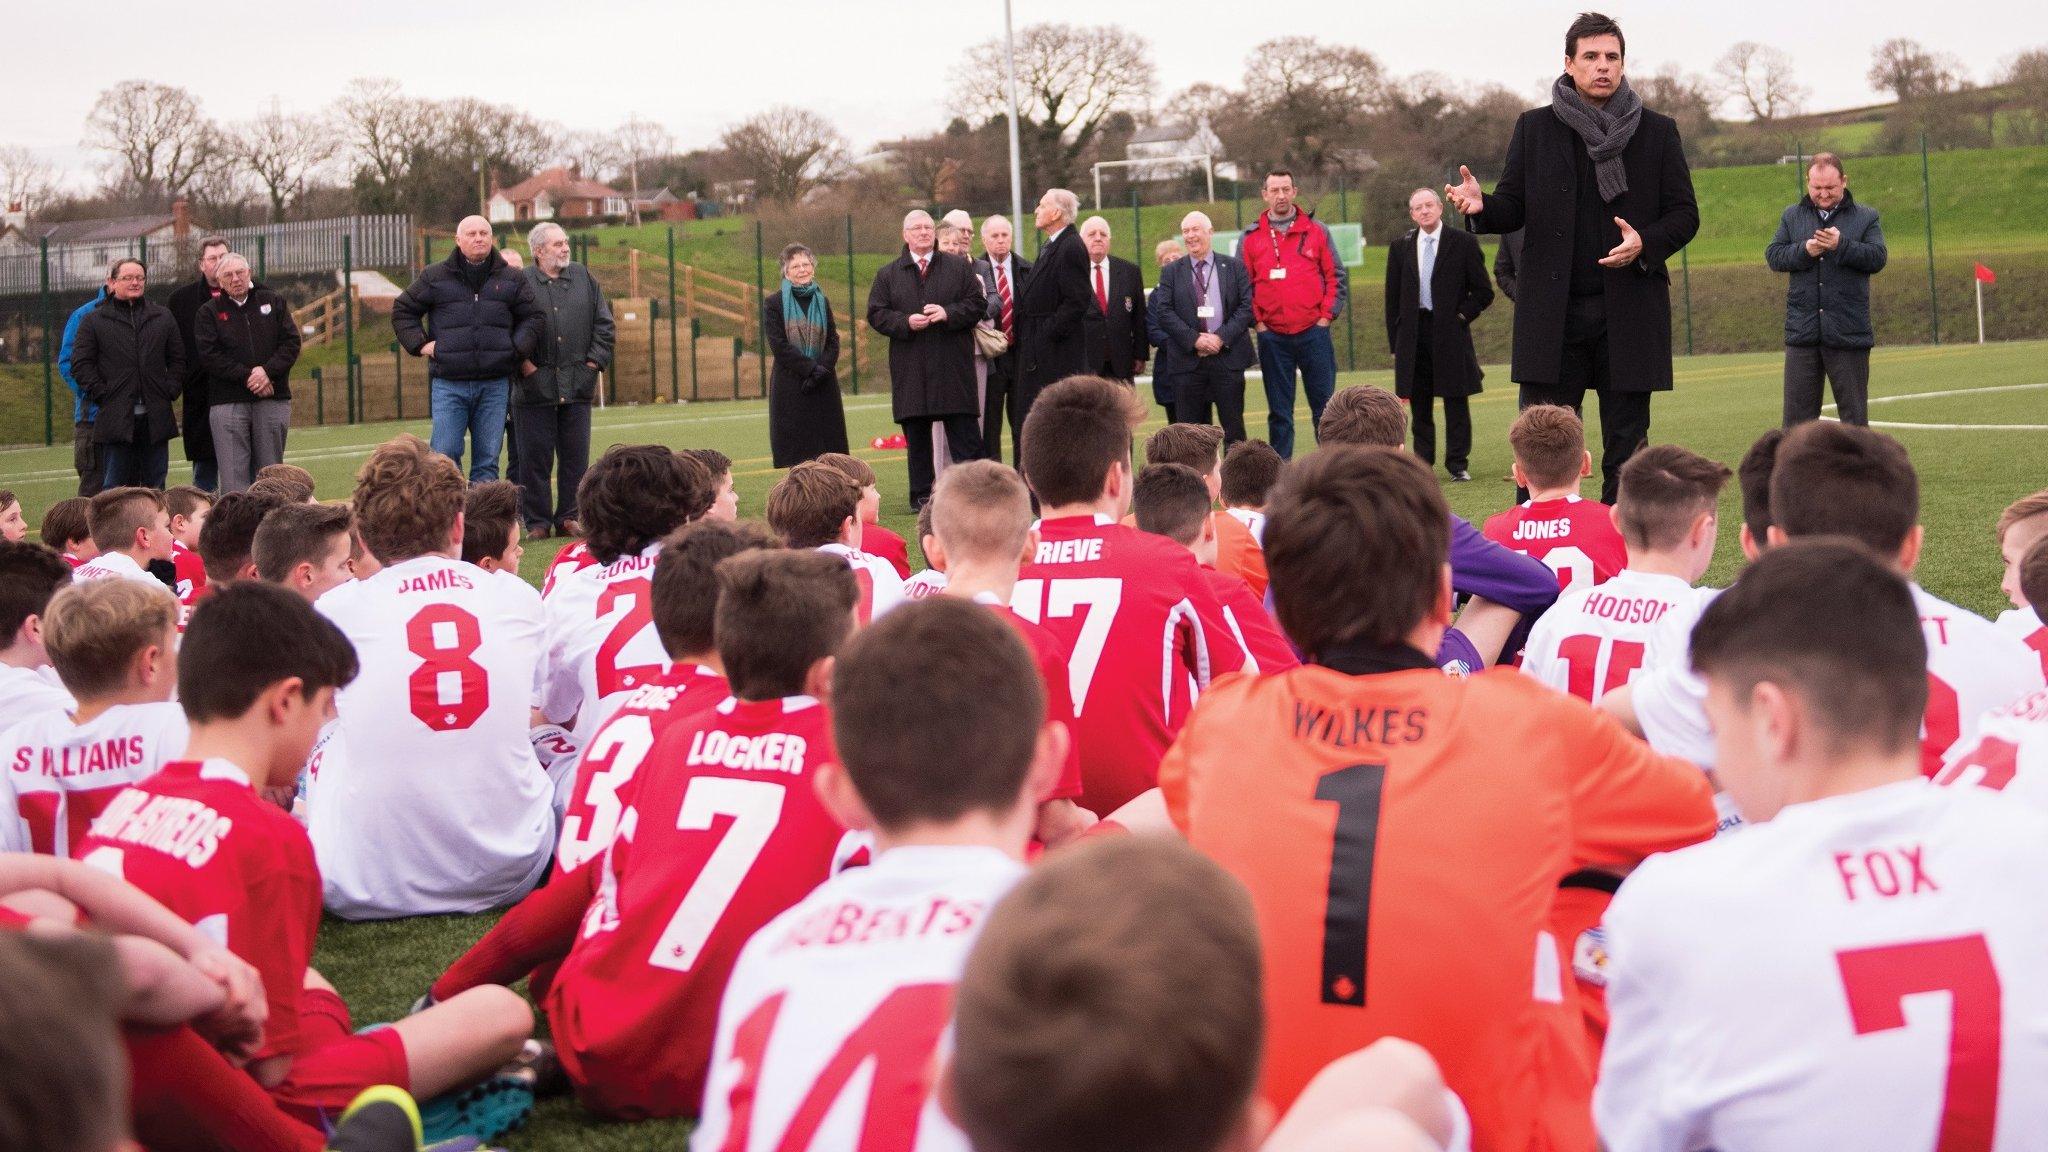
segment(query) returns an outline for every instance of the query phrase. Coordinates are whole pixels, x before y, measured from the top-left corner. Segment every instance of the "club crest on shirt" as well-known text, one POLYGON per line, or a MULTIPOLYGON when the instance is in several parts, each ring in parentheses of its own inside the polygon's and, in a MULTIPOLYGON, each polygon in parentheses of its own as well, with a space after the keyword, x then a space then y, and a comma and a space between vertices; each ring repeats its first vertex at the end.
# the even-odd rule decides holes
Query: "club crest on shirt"
POLYGON ((1576 941, 1573 960, 1574 973, 1581 982, 1592 986, 1604 988, 1607 984, 1606 970, 1609 960, 1609 954, 1605 946, 1604 927, 1596 926, 1582 932, 1576 941))

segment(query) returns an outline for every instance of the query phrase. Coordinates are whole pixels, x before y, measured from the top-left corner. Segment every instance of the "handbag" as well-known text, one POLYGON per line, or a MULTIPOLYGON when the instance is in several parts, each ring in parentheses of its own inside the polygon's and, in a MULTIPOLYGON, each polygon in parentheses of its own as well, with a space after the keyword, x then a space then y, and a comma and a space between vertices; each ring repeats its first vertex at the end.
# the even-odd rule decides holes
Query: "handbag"
POLYGON ((984 324, 977 324, 973 330, 977 354, 990 361, 1001 356, 1007 352, 1010 346, 1009 337, 999 328, 984 324))

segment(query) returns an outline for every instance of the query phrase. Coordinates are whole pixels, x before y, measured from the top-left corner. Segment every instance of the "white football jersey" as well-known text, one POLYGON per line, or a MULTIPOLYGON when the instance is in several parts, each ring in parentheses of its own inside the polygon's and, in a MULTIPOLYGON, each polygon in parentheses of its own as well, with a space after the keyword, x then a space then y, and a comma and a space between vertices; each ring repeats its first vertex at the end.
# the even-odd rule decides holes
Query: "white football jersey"
POLYGON ((387 567, 368 579, 346 583, 325 594, 316 605, 354 644, 362 672, 336 699, 345 754, 322 760, 307 824, 325 883, 327 906, 339 916, 365 918, 489 910, 519 898, 541 878, 554 843, 553 786, 537 760, 529 732, 544 626, 539 593, 511 572, 492 572, 443 556, 422 556, 387 567))
POLYGON ((1817 1149, 2038 1149, 2048 1123, 2048 1003, 2048 907, 2022 878, 2048 874, 2048 818, 1977 788, 1942 788, 1918 779, 1788 807, 1768 823, 1646 861, 1625 882, 1606 915, 1608 1029, 1594 1106, 1604 1145, 1633 1152, 1812 1152, 1817 1149))
POLYGON ((579 741, 586 741, 632 692, 664 675, 669 660, 653 623, 651 584, 662 544, 658 541, 637 554, 620 557, 609 565, 588 567, 559 574, 544 603, 546 630, 543 689, 536 703, 548 721, 568 727, 579 741))
POLYGON ((1975 786, 2016 797, 2048 813, 2048 689, 2028 694, 2004 708, 1994 710, 1981 718, 1976 739, 1953 750, 1936 781, 1941 784, 1975 786))
POLYGON ((68 714, 76 708, 76 702, 57 677, 54 668, 47 665, 32 669, 0 664, 0 733, 28 719, 51 714, 68 714))
POLYGON ((1624 569, 1604 583, 1564 591, 1531 629, 1523 654, 1522 672, 1590 703, 1615 688, 1633 681, 1642 668, 1687 660, 1687 639, 1705 601, 1701 591, 1676 577, 1624 569))
POLYGON ((949 583, 947 573, 934 569, 927 569, 914 574, 904 582, 904 597, 909 600, 920 600, 942 593, 949 583))
POLYGON ((929 1092, 929 1065, 949 1026, 953 989, 988 911, 1024 875, 1024 866, 992 848, 905 846, 883 853, 872 865, 838 874, 757 932, 741 953, 722 999, 704 1107, 690 1143, 693 1152, 760 1152, 780 1148, 850 1149, 874 1146, 878 1134, 862 1130, 867 1119, 884 1126, 889 1146, 924 1152, 968 1152, 967 1140, 940 1112, 929 1092))
POLYGON ((123 788, 154 775, 164 764, 183 755, 189 736, 187 721, 179 704, 163 702, 113 706, 83 725, 61 711, 29 718, 0 734, 0 764, 5 766, 4 783, 0 783, 0 849, 69 857, 93 821, 123 788))
MULTIPOLYGON (((1923 771, 1932 776, 1950 752, 1973 741, 1980 716, 2044 685, 2042 668, 2027 646, 1978 615, 1941 600, 1914 583, 1912 588, 1928 650, 1929 696, 1921 737, 1923 771)), ((1685 661, 1661 666, 1638 681, 1631 700, 1648 742, 1660 752, 1685 757, 1708 768, 1714 765, 1714 748, 1704 709, 1705 683, 1690 668, 1689 653, 1685 661)))
POLYGON ((863 625, 872 622, 905 601, 903 580, 887 560, 851 548, 842 544, 834 543, 820 546, 817 550, 843 557, 852 569, 860 588, 860 598, 856 607, 857 621, 863 625))
POLYGON ((129 579, 145 582, 170 594, 169 588, 125 553, 112 552, 102 554, 76 568, 73 573, 73 583, 82 583, 106 579, 129 579))
POLYGON ((2044 674, 2048 674, 2048 626, 2044 626, 2036 610, 2030 607, 2005 610, 1995 621, 1997 627, 2018 639, 2036 654, 2042 665, 2044 674))
POLYGON ((1263 546, 1263 534, 1267 518, 1265 512, 1247 508, 1225 508, 1226 513, 1236 519, 1246 527, 1257 541, 1263 546))

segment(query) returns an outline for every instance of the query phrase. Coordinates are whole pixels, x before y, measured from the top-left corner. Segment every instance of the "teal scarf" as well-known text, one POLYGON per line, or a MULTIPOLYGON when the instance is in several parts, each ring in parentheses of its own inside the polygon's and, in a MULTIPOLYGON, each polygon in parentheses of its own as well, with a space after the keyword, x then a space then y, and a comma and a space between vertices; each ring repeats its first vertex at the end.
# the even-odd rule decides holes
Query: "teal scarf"
POLYGON ((824 349, 829 321, 825 296, 815 282, 799 287, 785 278, 782 282, 781 295, 786 337, 792 346, 806 358, 817 360, 824 349))

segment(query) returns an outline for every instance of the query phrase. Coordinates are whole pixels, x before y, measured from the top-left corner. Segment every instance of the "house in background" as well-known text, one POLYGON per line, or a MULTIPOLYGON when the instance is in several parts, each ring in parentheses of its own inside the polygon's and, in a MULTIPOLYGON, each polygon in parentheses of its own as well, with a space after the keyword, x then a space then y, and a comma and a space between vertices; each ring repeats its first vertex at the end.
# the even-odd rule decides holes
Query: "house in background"
POLYGON ((626 216, 630 211, 630 202, 626 194, 596 181, 583 179, 577 167, 571 166, 546 169, 511 187, 494 191, 488 201, 488 217, 492 223, 585 219, 626 216))
POLYGON ((186 200, 178 200, 168 212, 119 217, 13 225, 13 214, 7 215, 8 228, 0 228, 0 236, 18 236, 19 246, 0 238, 0 251, 12 252, 32 261, 42 241, 47 241, 50 253, 50 280, 55 287, 102 282, 113 260, 124 257, 144 258, 154 283, 167 284, 190 272, 180 256, 196 233, 186 200))
POLYGON ((1127 169, 1128 177, 1135 181, 1157 181, 1178 178, 1193 170, 1199 171, 1199 157, 1206 153, 1212 157, 1218 178, 1235 179, 1236 166, 1221 160, 1223 150, 1220 140, 1207 124, 1172 123, 1156 125, 1141 130, 1133 135, 1126 146, 1126 160, 1134 162, 1127 169))

